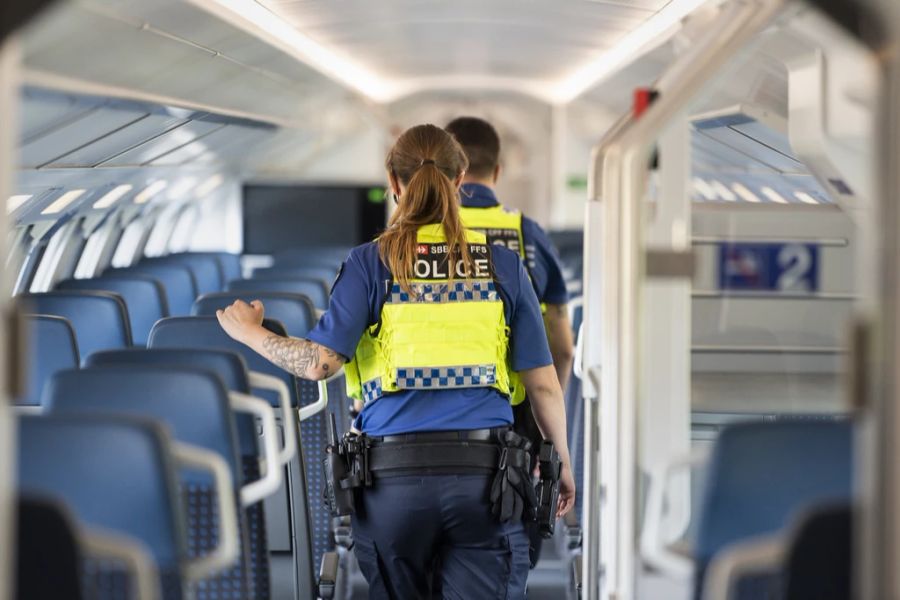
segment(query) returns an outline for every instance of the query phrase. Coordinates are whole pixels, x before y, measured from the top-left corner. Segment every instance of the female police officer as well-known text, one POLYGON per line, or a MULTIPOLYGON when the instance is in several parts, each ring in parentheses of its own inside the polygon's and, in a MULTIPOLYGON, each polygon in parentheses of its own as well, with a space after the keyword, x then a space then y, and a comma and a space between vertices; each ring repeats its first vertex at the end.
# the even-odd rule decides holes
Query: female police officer
POLYGON ((279 337, 262 328, 263 304, 238 302, 217 314, 227 333, 300 378, 321 380, 347 363, 348 390, 365 404, 354 426, 371 439, 374 483, 358 495, 353 523, 355 553, 369 585, 370 598, 423 599, 432 593, 432 575, 445 598, 524 598, 529 563, 528 541, 521 519, 521 501, 505 504, 499 493, 517 482, 498 478, 516 453, 498 452, 496 445, 512 421, 510 371, 518 371, 543 436, 554 443, 563 464, 557 513, 570 511, 575 495, 566 440, 563 398, 549 351, 538 301, 519 257, 506 249, 487 246, 484 236, 464 229, 459 219, 458 192, 468 162, 462 149, 444 129, 422 124, 401 134, 386 160, 389 182, 398 206, 385 232, 374 242, 352 249, 333 288, 329 308, 306 339, 279 337), (483 449, 489 449, 494 460, 486 470, 483 449))

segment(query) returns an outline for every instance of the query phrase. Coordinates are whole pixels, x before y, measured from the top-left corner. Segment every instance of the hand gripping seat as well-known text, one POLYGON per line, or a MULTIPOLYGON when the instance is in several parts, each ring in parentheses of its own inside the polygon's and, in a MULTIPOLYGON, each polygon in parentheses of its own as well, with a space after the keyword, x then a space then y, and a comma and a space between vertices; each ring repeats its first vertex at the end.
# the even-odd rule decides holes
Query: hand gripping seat
POLYGON ((72 279, 59 282, 55 288, 59 290, 94 290, 111 292, 121 296, 127 307, 134 345, 145 346, 152 326, 158 320, 169 315, 164 288, 159 281, 150 277, 136 275, 113 275, 91 279, 72 279))
POLYGON ((215 316, 217 310, 223 309, 240 299, 248 303, 254 300, 259 300, 264 303, 266 316, 274 320, 280 321, 285 327, 288 334, 294 337, 304 337, 315 324, 317 320, 313 303, 308 297, 303 295, 279 292, 243 292, 233 291, 205 294, 196 300, 192 308, 192 314, 198 316, 215 316))
POLYGON ((129 347, 133 344, 128 314, 124 301, 116 294, 105 292, 78 290, 80 291, 61 291, 27 294, 23 294, 19 296, 26 313, 55 315, 68 319, 75 331, 80 356, 83 360, 94 351, 129 347))
POLYGON ((220 379, 212 372, 186 367, 164 367, 152 365, 110 366, 58 373, 46 387, 43 402, 51 414, 108 414, 142 416, 159 420, 169 426, 176 440, 214 453, 225 461, 232 487, 219 502, 230 499, 230 506, 216 509, 217 496, 207 477, 196 476, 193 472, 183 478, 182 496, 188 509, 189 550, 192 557, 208 554, 223 540, 235 542, 234 554, 220 556, 220 572, 198 583, 195 596, 202 600, 239 600, 253 596, 249 583, 249 546, 242 512, 237 509, 243 479, 238 459, 236 426, 232 406, 241 411, 251 411, 261 416, 266 429, 274 430, 274 418, 265 403, 257 400, 255 408, 247 399, 239 405, 229 396, 220 379), (269 412, 267 417, 259 408, 269 412))
MULTIPOLYGON (((326 421, 324 409, 327 404, 328 383, 319 385, 305 381, 301 389, 297 384, 297 378, 276 366, 247 347, 233 340, 223 331, 216 317, 198 317, 165 318, 154 327, 149 344, 150 348, 213 348, 235 351, 243 356, 251 370, 269 374, 288 384, 291 395, 291 405, 299 410, 293 414, 302 459, 291 460, 288 470, 288 484, 285 496, 267 501, 268 538, 272 552, 271 563, 276 598, 284 586, 294 586, 293 580, 285 580, 284 573, 299 573, 298 589, 293 592, 301 597, 313 596, 316 587, 313 565, 320 565, 326 554, 334 549, 329 512, 325 506, 322 495, 324 484, 321 465, 326 441, 326 421), (309 519, 299 519, 297 515, 306 515, 309 519), (324 395, 320 397, 318 390, 323 390, 324 395)), ((265 319, 264 326, 275 334, 285 336, 286 332, 281 322, 265 319)), ((256 394, 277 406, 278 400, 269 391, 254 387, 256 394)))
MULTIPOLYGON (((814 418, 794 418, 771 422, 740 423, 724 428, 716 441, 710 463, 699 520, 696 549, 695 599, 703 598, 707 571, 711 562, 728 546, 781 531, 800 513, 814 504, 833 501, 850 501, 852 488, 852 421, 814 418)), ((780 589, 780 577, 776 574, 756 576, 748 585, 758 590, 780 589)))
POLYGON ((218 261, 212 256, 189 254, 173 254, 157 257, 147 257, 142 259, 139 264, 154 264, 181 265, 187 267, 194 275, 197 286, 197 294, 221 291, 224 283, 223 273, 218 261))
POLYGON ((24 394, 15 400, 15 405, 39 407, 44 384, 58 371, 69 369, 78 368, 80 361, 73 328, 66 318, 49 315, 26 315, 24 319, 28 337, 28 360, 26 364, 27 373, 27 384, 24 394))
MULTIPOLYGON (((283 323, 288 335, 301 338, 306 336, 316 321, 313 306, 307 297, 295 294, 268 292, 225 292, 201 296, 194 304, 193 313, 199 315, 214 316, 217 310, 224 308, 239 299, 249 303, 256 298, 264 303, 266 316, 283 323)), ((346 394, 346 388, 342 379, 338 378, 328 383, 328 411, 335 415, 337 423, 341 431, 347 431, 350 425, 350 401, 346 394)), ((301 397, 310 399, 318 397, 318 389, 315 382, 299 379, 297 383, 301 397)))
POLYGON ((170 316, 181 316, 189 314, 191 305, 197 295, 197 285, 194 275, 186 266, 175 264, 140 263, 140 264, 125 268, 109 269, 103 272, 103 277, 115 277, 121 275, 143 275, 157 280, 163 287, 170 316))
MULTIPOLYGON (((232 352, 208 349, 177 349, 134 349, 94 353, 86 363, 86 368, 116 365, 151 365, 193 367, 205 369, 216 373, 229 391, 245 395, 250 395, 250 384, 246 364, 240 355, 232 352)), ((251 576, 255 584, 255 600, 269 600, 271 590, 264 504, 260 502, 249 503, 244 501, 250 548, 251 576)), ((264 458, 258 447, 255 419, 247 413, 237 413, 236 418, 244 483, 261 481, 260 460, 264 458)), ((270 471, 267 459, 266 476, 278 474, 274 487, 265 486, 265 494, 270 495, 277 492, 281 486, 283 466, 292 459, 296 450, 296 436, 285 436, 286 452, 282 452, 278 459, 277 471, 270 471)))
POLYGON ((263 292, 282 292, 307 296, 318 310, 326 310, 328 303, 328 290, 321 280, 315 279, 294 277, 296 278, 267 278, 232 280, 226 286, 227 291, 248 294, 263 292))
MULTIPOLYGON (((17 437, 17 483, 21 494, 60 499, 64 503, 80 526, 117 533, 138 541, 156 564, 158 582, 162 600, 180 600, 188 597, 185 591, 185 580, 198 572, 202 564, 186 560, 185 513, 179 499, 175 468, 186 456, 187 448, 173 446, 164 429, 153 421, 100 416, 28 416, 20 416, 17 437)), ((108 593, 91 596, 103 600, 124 597, 118 592, 127 578, 125 564, 117 560, 82 564, 82 581, 86 589, 105 589, 108 593)))

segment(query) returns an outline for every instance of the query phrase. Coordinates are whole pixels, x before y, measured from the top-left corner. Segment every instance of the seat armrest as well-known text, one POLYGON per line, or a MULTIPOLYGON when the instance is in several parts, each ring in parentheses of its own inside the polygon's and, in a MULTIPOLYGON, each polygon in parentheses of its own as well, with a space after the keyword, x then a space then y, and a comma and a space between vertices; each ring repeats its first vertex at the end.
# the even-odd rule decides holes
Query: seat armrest
POLYGON ((352 548, 352 542, 351 518, 348 514, 347 516, 336 517, 332 519, 332 529, 336 545, 341 548, 348 549, 352 548))
POLYGON ((318 598, 321 600, 330 600, 334 598, 336 590, 339 565, 339 555, 335 552, 328 552, 323 555, 321 563, 317 588, 318 598))
POLYGON ((571 511, 563 517, 564 532, 566 549, 571 552, 582 547, 582 530, 577 517, 574 511, 571 511))
POLYGON ((759 575, 780 573, 788 542, 784 535, 774 534, 750 539, 732 544, 720 551, 712 560, 708 568, 702 596, 703 600, 719 600, 729 598, 735 585, 744 577, 759 575))
POLYGON ((572 562, 572 577, 574 585, 575 599, 580 600, 581 599, 582 583, 582 555, 579 554, 575 556, 572 562))

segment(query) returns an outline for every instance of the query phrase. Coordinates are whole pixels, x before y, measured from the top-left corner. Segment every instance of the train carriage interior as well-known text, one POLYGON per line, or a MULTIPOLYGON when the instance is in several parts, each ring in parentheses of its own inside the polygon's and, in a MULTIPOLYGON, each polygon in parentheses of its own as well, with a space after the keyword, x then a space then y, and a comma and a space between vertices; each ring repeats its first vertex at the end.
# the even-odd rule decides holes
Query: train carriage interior
POLYGON ((8 406, 0 411, 0 600, 357 599, 369 597, 355 554, 352 521, 328 512, 322 466, 332 420, 341 434, 353 424, 342 372, 317 383, 293 376, 227 336, 214 315, 236 300, 263 300, 270 332, 304 338, 329 307, 331 291, 351 248, 377 238, 393 210, 384 155, 409 126, 475 115, 491 121, 503 140, 497 197, 546 229, 565 278, 575 360, 565 396, 567 435, 577 487, 575 510, 560 519, 529 575, 526 598, 579 600, 900 599, 900 369, 900 5, 894 0, 559 0, 555 2, 360 0, 38 0, 0 5, 0 224, 4 229, 0 333, 0 388, 8 406))

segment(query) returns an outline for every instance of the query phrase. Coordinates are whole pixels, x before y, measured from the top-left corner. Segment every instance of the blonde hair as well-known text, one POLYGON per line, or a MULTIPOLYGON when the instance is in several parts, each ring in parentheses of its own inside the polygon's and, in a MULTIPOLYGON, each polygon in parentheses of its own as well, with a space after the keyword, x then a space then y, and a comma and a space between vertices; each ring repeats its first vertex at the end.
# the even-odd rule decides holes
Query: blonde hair
MULTIPOLYGON (((441 223, 448 248, 447 259, 451 265, 461 261, 467 276, 473 272, 473 263, 468 248, 465 230, 460 219, 458 193, 454 181, 464 173, 468 165, 464 151, 451 135, 439 127, 429 124, 412 127, 400 136, 386 157, 386 168, 405 188, 387 228, 378 241, 380 257, 403 289, 409 291, 417 251, 417 230, 424 225, 441 223)), ((456 269, 448 269, 451 274, 456 269)))

